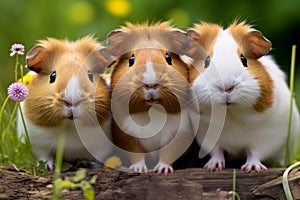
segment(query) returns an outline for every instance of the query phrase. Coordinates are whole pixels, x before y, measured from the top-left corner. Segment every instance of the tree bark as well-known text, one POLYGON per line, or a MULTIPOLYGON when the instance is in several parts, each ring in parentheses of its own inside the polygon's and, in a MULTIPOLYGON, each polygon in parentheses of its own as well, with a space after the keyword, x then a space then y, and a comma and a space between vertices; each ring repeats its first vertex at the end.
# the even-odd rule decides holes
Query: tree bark
MULTIPOLYGON (((164 175, 158 175, 152 172, 145 174, 130 173, 125 171, 120 171, 112 169, 99 169, 87 169, 87 174, 86 179, 89 180, 92 176, 97 175, 97 180, 93 187, 95 194, 95 199, 114 199, 123 200, 128 199, 132 200, 139 199, 152 199, 163 200, 168 199, 172 200, 179 199, 230 199, 233 195, 233 169, 226 169, 221 171, 209 172, 200 168, 192 168, 176 170, 174 174, 166 176, 164 175)), ((43 177, 34 176, 28 175, 22 172, 17 172, 11 166, 0 165, 0 199, 38 199, 49 198, 52 194, 52 189, 46 188, 47 185, 52 183, 53 174, 43 177)), ((247 173, 238 169, 236 171, 236 193, 243 199, 285 199, 281 183, 282 175, 285 169, 281 168, 271 168, 266 171, 259 173, 253 172, 247 173)), ((295 198, 300 198, 299 192, 300 172, 296 170, 290 174, 290 183, 293 194, 295 198)), ((79 188, 74 190, 64 190, 63 195, 65 199, 84 199, 82 191, 79 188)), ((76 172, 64 172, 61 177, 74 176, 76 172)))

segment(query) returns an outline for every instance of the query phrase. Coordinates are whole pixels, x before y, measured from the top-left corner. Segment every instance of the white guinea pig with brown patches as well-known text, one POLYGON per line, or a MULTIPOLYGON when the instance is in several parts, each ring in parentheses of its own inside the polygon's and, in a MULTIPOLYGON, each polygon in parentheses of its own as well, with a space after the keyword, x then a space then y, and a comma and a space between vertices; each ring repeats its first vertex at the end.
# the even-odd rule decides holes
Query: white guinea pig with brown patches
MULTIPOLYGON (((284 74, 270 56, 266 56, 271 49, 271 42, 264 37, 262 33, 252 28, 244 23, 235 22, 226 29, 218 25, 206 23, 196 24, 193 29, 188 30, 188 34, 207 50, 207 58, 203 61, 198 62, 196 67, 190 69, 190 76, 193 90, 199 102, 200 113, 191 112, 191 117, 194 127, 198 128, 197 140, 202 149, 210 154, 211 158, 204 167, 209 170, 220 170, 225 168, 224 152, 228 153, 231 157, 246 157, 246 163, 240 168, 248 172, 254 170, 258 172, 267 169, 262 163, 262 161, 278 161, 282 164, 284 160, 285 152, 285 142, 287 137, 289 105, 289 96, 290 92, 286 83, 284 74), (200 121, 193 121, 196 115, 200 115, 200 121)), ((299 128, 299 114, 295 102, 293 104, 291 134, 291 150, 296 139, 299 128)))
POLYGON ((147 172, 147 166, 145 160, 145 154, 151 152, 157 152, 159 161, 154 167, 154 171, 166 174, 173 173, 172 162, 176 160, 188 147, 192 141, 193 137, 189 123, 186 97, 189 89, 188 74, 188 66, 181 60, 180 55, 185 55, 191 57, 195 57, 194 53, 199 53, 194 46, 199 46, 195 41, 191 40, 185 32, 171 27, 168 22, 151 25, 146 24, 138 25, 129 24, 125 27, 111 32, 108 36, 107 44, 113 55, 118 58, 111 74, 112 101, 113 125, 113 138, 116 145, 127 151, 131 164, 129 168, 137 172, 147 172))
POLYGON ((46 161, 46 167, 49 171, 54 169, 54 158, 57 146, 58 138, 60 134, 65 134, 64 159, 70 161, 77 159, 100 160, 105 158, 110 150, 108 143, 111 133, 110 96, 108 87, 101 75, 105 68, 113 62, 109 50, 99 44, 91 37, 88 36, 74 42, 64 41, 51 38, 40 41, 38 45, 32 48, 28 53, 26 57, 27 67, 38 74, 29 87, 29 94, 24 102, 23 109, 26 123, 34 154, 35 154, 38 160, 46 161))

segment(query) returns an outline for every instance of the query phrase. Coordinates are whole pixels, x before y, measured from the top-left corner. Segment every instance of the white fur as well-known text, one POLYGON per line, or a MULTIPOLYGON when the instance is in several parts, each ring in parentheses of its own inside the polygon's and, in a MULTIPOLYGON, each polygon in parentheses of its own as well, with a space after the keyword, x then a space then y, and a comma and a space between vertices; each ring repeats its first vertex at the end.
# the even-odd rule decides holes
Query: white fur
MULTIPOLYGON (((146 85, 151 85, 149 86, 156 84, 157 80, 157 77, 153 67, 153 64, 149 59, 146 64, 146 70, 144 74, 144 78, 143 83, 146 85)), ((149 88, 145 88, 145 86, 143 90, 144 92, 144 98, 147 100, 153 99, 157 99, 159 94, 159 88, 157 87, 149 88)))
MULTIPOLYGON (((201 74, 195 80, 192 87, 198 99, 200 110, 200 122, 194 119, 196 115, 191 111, 191 118, 194 129, 198 130, 197 140, 203 150, 199 153, 204 156, 203 152, 210 152, 212 157, 205 167, 210 170, 214 170, 218 168, 223 168, 222 163, 224 158, 220 156, 220 152, 226 151, 233 155, 239 156, 243 155, 248 157, 246 163, 241 169, 248 171, 253 166, 255 170, 260 171, 266 169, 259 161, 273 160, 283 162, 285 153, 285 144, 287 133, 289 105, 289 90, 284 78, 284 74, 275 63, 270 56, 265 56, 259 59, 266 68, 274 82, 274 96, 275 100, 271 108, 263 112, 256 112, 253 107, 260 95, 259 83, 253 77, 243 66, 237 53, 237 45, 231 35, 226 31, 220 31, 213 50, 213 55, 210 66, 201 74), (234 85, 234 89, 228 93, 223 90, 234 85), (232 103, 230 107, 223 106, 227 103, 232 103)), ((291 144, 293 145, 299 131, 299 114, 295 102, 293 102, 293 119, 291 135, 291 144)))
MULTIPOLYGON (((100 125, 97 123, 87 125, 81 118, 81 96, 80 92, 81 88, 77 77, 72 77, 68 83, 64 93, 64 100, 74 104, 73 106, 66 106, 65 104, 62 113, 67 117, 62 122, 60 126, 54 127, 42 127, 34 124, 25 117, 25 121, 34 154, 35 154, 38 160, 47 161, 47 167, 51 170, 53 170, 53 161, 57 147, 59 135, 64 133, 65 137, 64 151, 63 158, 70 161, 77 159, 97 160, 103 162, 106 157, 107 157, 113 146, 110 140, 111 136, 110 134, 111 128, 111 124, 110 119, 100 125), (74 116, 74 120, 66 119, 70 116, 70 112, 74 116)), ((94 116, 95 122, 98 120, 94 112, 90 114, 94 116)), ((20 124, 20 132, 24 134, 24 129, 20 124)), ((22 108, 23 104, 21 104, 22 108)))
MULTIPOLYGON (((161 109, 161 106, 157 108, 157 105, 153 105, 149 113, 141 113, 133 114, 129 117, 122 123, 121 127, 126 133, 138 137, 141 145, 145 150, 149 152, 144 156, 149 155, 155 158, 158 156, 159 162, 155 165, 154 170, 159 174, 163 173, 167 175, 169 172, 173 174, 173 169, 170 165, 170 163, 175 161, 178 157, 178 152, 181 156, 185 151, 189 147, 181 144, 186 143, 190 139, 190 143, 193 137, 190 135, 190 122, 188 118, 188 110, 186 109, 177 114, 171 114, 164 112, 164 109, 161 109), (161 159, 161 155, 167 156, 168 154, 168 161, 164 161, 161 159), (132 124, 133 121, 136 124, 132 124), (172 152, 176 151, 177 153, 172 152)), ((138 172, 146 172, 147 168, 144 159, 142 156, 140 161, 131 165, 130 168, 138 172)), ((149 164, 154 166, 154 162, 149 164)))
MULTIPOLYGON (((168 116, 163 107, 159 105, 154 105, 150 108, 149 113, 140 113, 132 114, 126 118, 123 122, 121 126, 123 130, 129 134, 130 134, 135 137, 142 138, 149 138, 153 137, 159 133, 166 125, 167 118, 169 118, 169 121, 172 116, 168 116)), ((160 144, 159 140, 155 142, 159 144, 160 144)))
POLYGON ((163 173, 164 175, 168 175, 169 171, 172 175, 174 172, 173 167, 168 164, 164 163, 160 161, 159 161, 157 165, 154 167, 154 171, 157 171, 158 174, 162 174, 163 173))
POLYGON ((170 142, 176 134, 184 132, 189 132, 190 127, 189 126, 188 115, 186 110, 184 110, 180 113, 176 114, 170 114, 165 112, 160 109, 156 109, 155 106, 152 106, 152 113, 150 114, 151 118, 149 118, 149 113, 141 113, 133 114, 129 117, 122 123, 121 128, 127 133, 139 138, 141 145, 148 151, 158 150, 159 149, 170 142), (134 127, 131 122, 135 123, 134 127))
POLYGON ((71 116, 75 117, 75 118, 80 116, 80 111, 81 105, 80 107, 81 95, 81 90, 78 78, 75 76, 73 76, 69 81, 64 92, 64 101, 69 103, 69 104, 73 106, 65 106, 64 104, 63 111, 65 116, 68 117, 71 115, 71 116))
POLYGON ((68 82, 68 83, 64 92, 64 100, 69 102, 75 104, 81 100, 81 89, 80 84, 78 78, 79 77, 73 76, 73 77, 72 76, 68 82))
POLYGON ((154 70, 152 61, 150 60, 149 59, 146 63, 146 70, 144 74, 144 78, 143 83, 146 84, 151 84, 156 83, 157 79, 156 74, 154 70))
POLYGON ((146 174, 147 170, 147 167, 145 161, 145 159, 141 159, 140 161, 132 164, 129 168, 130 169, 136 172, 141 173, 145 172, 146 174))
POLYGON ((101 127, 91 126, 87 126, 78 128, 74 123, 74 121, 66 120, 64 122, 61 126, 57 127, 41 127, 33 124, 26 120, 26 123, 28 130, 33 150, 38 160, 48 161, 54 158, 57 146, 58 139, 60 134, 65 134, 64 159, 70 161, 76 159, 83 159, 104 161, 110 150, 110 144, 108 138, 101 132, 101 128, 104 132, 109 133, 110 129, 110 122, 108 121, 104 123, 101 127))

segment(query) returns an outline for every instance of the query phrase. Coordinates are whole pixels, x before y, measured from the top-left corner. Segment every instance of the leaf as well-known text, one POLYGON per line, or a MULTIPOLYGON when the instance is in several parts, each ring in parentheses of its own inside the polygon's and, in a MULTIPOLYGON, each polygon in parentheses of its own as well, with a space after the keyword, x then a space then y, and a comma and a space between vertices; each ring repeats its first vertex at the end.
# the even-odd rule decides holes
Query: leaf
POLYGON ((82 170, 77 171, 75 175, 72 179, 72 181, 77 182, 78 182, 84 179, 86 175, 86 171, 84 169, 80 169, 82 170))
POLYGON ((92 187, 89 182, 85 181, 83 181, 81 182, 82 186, 82 189, 84 193, 84 195, 86 198, 86 199, 90 200, 94 200, 94 191, 92 187))
POLYGON ((94 175, 89 182, 91 183, 89 184, 95 184, 97 179, 97 177, 98 176, 94 175))
POLYGON ((94 190, 90 187, 91 188, 86 188, 84 191, 84 197, 88 200, 94 200, 94 190))

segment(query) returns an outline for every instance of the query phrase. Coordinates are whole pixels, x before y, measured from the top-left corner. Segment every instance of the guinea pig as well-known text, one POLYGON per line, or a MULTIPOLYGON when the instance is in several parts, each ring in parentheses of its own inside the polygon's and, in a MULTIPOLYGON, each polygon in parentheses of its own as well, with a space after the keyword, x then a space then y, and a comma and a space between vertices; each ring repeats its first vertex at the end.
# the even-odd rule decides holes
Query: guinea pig
MULTIPOLYGON (((204 167, 211 171, 225 168, 224 152, 228 154, 231 159, 247 159, 240 169, 248 172, 252 170, 259 172, 268 169, 262 162, 273 161, 283 163, 285 155, 285 143, 287 136, 290 92, 285 80, 285 76, 271 56, 267 55, 271 49, 271 42, 264 37, 262 33, 243 22, 235 22, 225 29, 216 24, 204 23, 197 24, 186 32, 206 50, 207 56, 205 60, 195 60, 194 66, 190 68, 190 78, 193 90, 199 104, 199 112, 191 111, 190 115, 193 126, 197 131, 196 139, 201 147, 199 155, 201 158, 208 152, 211 157, 204 167)), ((291 151, 299 131, 299 114, 295 102, 293 102, 291 133, 291 151)))
POLYGON ((129 168, 132 170, 140 173, 147 172, 148 168, 145 161, 146 155, 151 152, 159 157, 156 165, 154 164, 154 170, 159 174, 164 174, 173 173, 172 163, 186 150, 192 141, 193 137, 188 119, 187 96, 189 90, 188 73, 188 65, 180 59, 183 55, 194 58, 199 57, 198 43, 191 39, 185 32, 171 27, 169 21, 155 24, 135 24, 128 23, 120 29, 115 30, 109 33, 107 40, 107 46, 116 58, 116 62, 111 73, 112 103, 113 126, 112 131, 113 140, 116 145, 127 152, 131 164, 129 168))
POLYGON ((54 158, 57 146, 59 135, 64 133, 65 139, 63 158, 67 161, 71 161, 79 159, 84 159, 93 161, 105 159, 110 150, 111 128, 110 99, 110 95, 108 87, 105 81, 101 76, 106 67, 110 65, 114 62, 108 49, 102 46, 91 36, 87 36, 79 40, 73 42, 51 38, 39 41, 39 44, 32 48, 28 53, 26 57, 27 68, 37 73, 36 77, 29 86, 29 94, 25 100, 22 108, 24 115, 27 128, 33 151, 38 160, 46 161, 46 169, 52 171, 54 168, 54 158))

